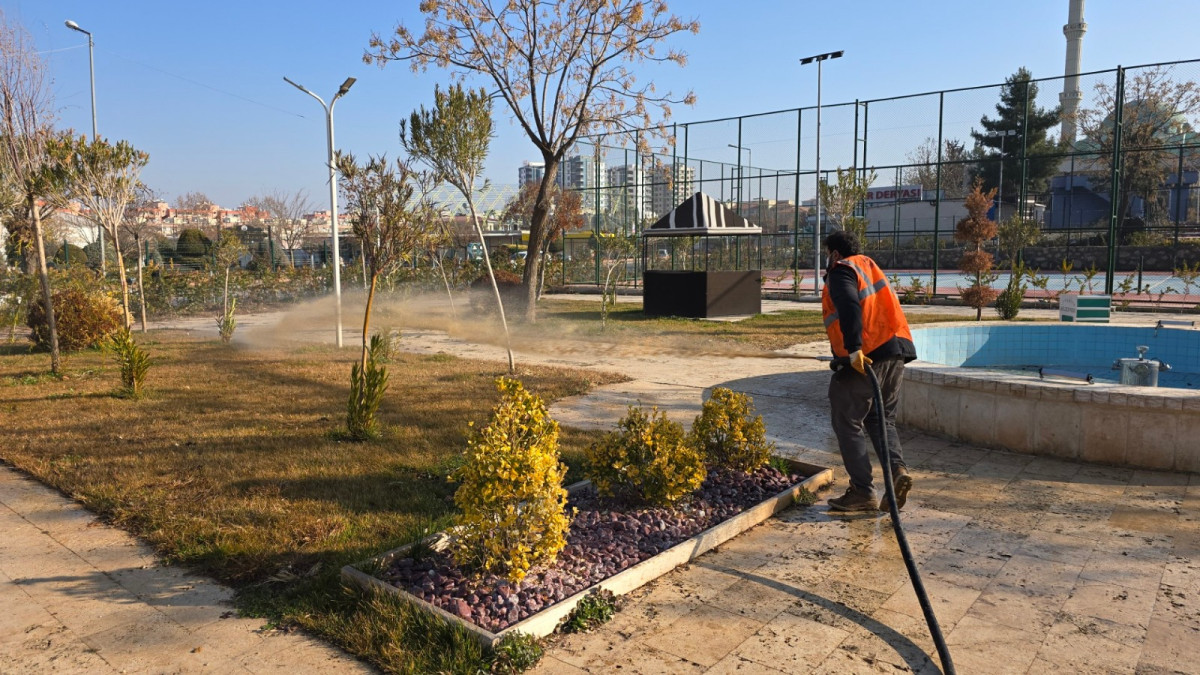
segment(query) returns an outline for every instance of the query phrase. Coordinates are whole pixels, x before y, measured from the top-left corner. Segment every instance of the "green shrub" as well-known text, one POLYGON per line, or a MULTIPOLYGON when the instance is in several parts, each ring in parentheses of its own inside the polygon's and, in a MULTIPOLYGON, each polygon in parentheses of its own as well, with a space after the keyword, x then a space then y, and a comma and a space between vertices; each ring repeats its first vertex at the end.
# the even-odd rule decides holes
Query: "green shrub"
POLYGON ((1019 282, 1015 284, 1011 280, 1006 288, 996 297, 995 308, 1001 319, 1006 320, 1013 320, 1018 316, 1026 289, 1025 285, 1019 282))
POLYGON ((53 256, 52 261, 55 265, 62 266, 68 264, 72 266, 77 265, 86 265, 88 262, 88 256, 86 251, 82 248, 76 245, 69 243, 59 247, 53 256))
POLYGON ((564 621, 561 630, 566 633, 588 632, 611 620, 616 609, 616 598, 612 592, 604 589, 596 589, 582 598, 564 621))
MULTIPOLYGON (((76 351, 97 345, 122 327, 122 312, 117 302, 104 294, 77 288, 65 288, 54 293, 52 297, 59 347, 63 352, 76 351)), ((31 340, 40 347, 49 347, 49 329, 43 300, 39 292, 29 307, 27 324, 32 330, 31 340)))
POLYGON ((619 431, 609 433, 586 450, 587 474, 601 496, 614 496, 632 501, 660 505, 670 505, 693 493, 702 483, 706 475, 703 457, 698 449, 689 443, 681 425, 668 419, 655 407, 649 416, 640 408, 631 405, 627 415, 618 422, 619 431))
POLYGON ((121 393, 129 398, 138 399, 143 395, 145 378, 151 363, 149 356, 144 350, 133 341, 132 336, 128 328, 122 328, 112 335, 105 344, 112 353, 120 368, 122 384, 121 393))
POLYGON ((348 403, 347 426, 347 434, 351 440, 366 440, 380 437, 380 427, 377 417, 377 413, 388 386, 389 377, 386 366, 377 364, 369 352, 365 369, 357 362, 352 365, 350 398, 348 403))
POLYGON ((518 632, 513 632, 505 635, 494 648, 491 672, 500 675, 514 675, 530 669, 540 661, 544 653, 544 649, 534 636, 518 632))
POLYGON ((494 409, 489 424, 468 438, 463 464, 451 476, 460 483, 453 499, 461 512, 456 521, 460 531, 453 554, 459 564, 478 571, 503 575, 515 583, 520 581, 534 564, 552 561, 567 543, 565 538, 569 523, 565 510, 567 493, 562 484, 566 469, 558 454, 558 424, 550 417, 545 403, 537 396, 527 392, 519 381, 501 377, 496 381, 502 399, 494 409))
POLYGON ((175 246, 175 253, 177 257, 187 259, 198 259, 207 255, 212 247, 212 241, 198 229, 192 228, 187 228, 181 231, 175 246))
POLYGON ((707 464, 744 472, 749 472, 766 465, 775 449, 775 445, 765 440, 765 426, 761 416, 754 416, 753 400, 746 394, 721 387, 714 389, 693 423, 689 440, 704 456, 707 464))

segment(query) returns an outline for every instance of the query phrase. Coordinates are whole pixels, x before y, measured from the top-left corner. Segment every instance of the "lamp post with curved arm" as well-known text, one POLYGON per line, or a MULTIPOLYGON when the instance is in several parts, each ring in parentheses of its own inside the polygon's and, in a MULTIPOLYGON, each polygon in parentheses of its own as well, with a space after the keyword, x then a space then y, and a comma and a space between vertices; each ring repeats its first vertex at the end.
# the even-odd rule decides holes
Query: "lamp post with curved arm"
MULTIPOLYGON (((82 28, 72 20, 67 20, 64 25, 72 30, 85 34, 88 39, 91 104, 92 128, 92 139, 94 143, 98 139, 95 87, 94 66, 94 42, 92 33, 82 28)), ((100 253, 100 263, 102 275, 106 267, 104 235, 103 227, 97 226, 98 238, 100 253)))
POLYGON ((327 131, 327 157, 329 169, 330 203, 330 215, 336 312, 336 347, 343 347, 340 269, 341 262, 339 246, 337 215, 337 190, 334 146, 333 108, 339 98, 346 94, 356 81, 356 78, 350 77, 346 79, 327 105, 321 97, 308 89, 284 76, 285 81, 320 102, 326 113, 327 131))

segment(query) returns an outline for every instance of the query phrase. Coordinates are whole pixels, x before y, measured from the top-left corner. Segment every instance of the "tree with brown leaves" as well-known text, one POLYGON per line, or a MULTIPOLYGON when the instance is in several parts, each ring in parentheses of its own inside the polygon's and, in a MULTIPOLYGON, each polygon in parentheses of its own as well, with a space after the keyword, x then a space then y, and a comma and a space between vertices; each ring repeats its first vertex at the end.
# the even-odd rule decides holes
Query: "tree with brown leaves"
POLYGON ((984 193, 982 189, 982 179, 976 178, 972 191, 966 196, 965 205, 968 215, 956 224, 955 240, 971 245, 960 259, 960 269, 974 276, 972 285, 965 289, 960 288, 960 293, 966 305, 977 308, 977 321, 981 320, 982 308, 993 302, 999 293, 989 285, 996 277, 991 273, 994 263, 993 256, 983 249, 983 243, 997 237, 997 224, 986 215, 996 195, 995 187, 984 193))
POLYGON ((363 61, 384 65, 391 61, 409 61, 416 72, 431 65, 449 69, 459 76, 481 75, 495 87, 492 97, 502 99, 541 155, 546 168, 532 213, 524 281, 527 297, 527 319, 536 320, 536 299, 543 250, 549 241, 550 194, 564 156, 581 136, 650 127, 654 110, 669 118, 670 104, 695 100, 691 92, 680 98, 656 92, 652 83, 640 84, 631 66, 649 61, 686 64, 686 54, 673 48, 660 53, 660 44, 676 33, 699 31, 699 23, 672 16, 663 0, 566 0, 552 3, 533 0, 424 0, 419 7, 426 16, 424 31, 418 34, 399 24, 389 38, 374 33, 363 61))

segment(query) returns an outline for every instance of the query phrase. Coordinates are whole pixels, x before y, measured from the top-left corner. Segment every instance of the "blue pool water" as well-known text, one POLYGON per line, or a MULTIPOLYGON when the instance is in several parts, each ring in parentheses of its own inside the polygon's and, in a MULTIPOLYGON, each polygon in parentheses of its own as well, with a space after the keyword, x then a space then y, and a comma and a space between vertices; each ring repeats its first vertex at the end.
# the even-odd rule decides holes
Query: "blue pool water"
POLYGON ((1160 373, 1159 386, 1175 388, 1200 389, 1200 331, 1191 329, 1163 328, 1064 323, 1060 324, 988 325, 912 328, 919 358, 923 361, 951 366, 1003 370, 1031 370, 1035 377, 1038 366, 1091 374, 1098 380, 1119 382, 1119 374, 1111 369, 1114 359, 1137 357, 1137 345, 1149 346, 1146 358, 1168 363, 1172 371, 1160 373))

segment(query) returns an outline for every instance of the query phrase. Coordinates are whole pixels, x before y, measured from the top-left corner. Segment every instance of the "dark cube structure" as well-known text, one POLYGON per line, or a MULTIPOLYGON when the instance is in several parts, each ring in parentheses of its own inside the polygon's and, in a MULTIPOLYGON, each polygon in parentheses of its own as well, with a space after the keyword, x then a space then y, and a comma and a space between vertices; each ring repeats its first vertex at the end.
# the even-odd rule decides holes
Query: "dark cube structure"
POLYGON ((759 314, 761 309, 761 229, 708 195, 696 193, 643 232, 642 244, 643 268, 643 304, 646 315, 703 318, 759 314))

